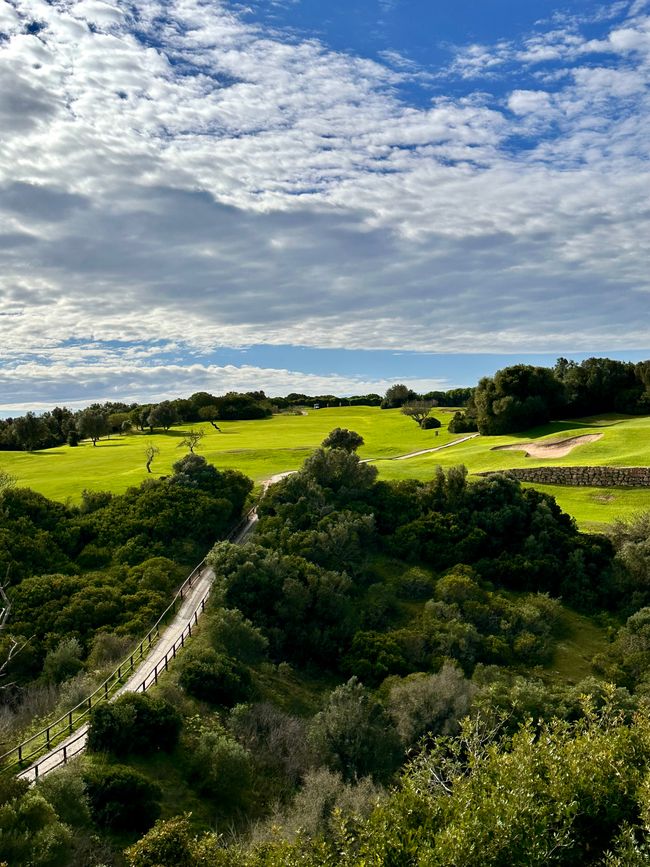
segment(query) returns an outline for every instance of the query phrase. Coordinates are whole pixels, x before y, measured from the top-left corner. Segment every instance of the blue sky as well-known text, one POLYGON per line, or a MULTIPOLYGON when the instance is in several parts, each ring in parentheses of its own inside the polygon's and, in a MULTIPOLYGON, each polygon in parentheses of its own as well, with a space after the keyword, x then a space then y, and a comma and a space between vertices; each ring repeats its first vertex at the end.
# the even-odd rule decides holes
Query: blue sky
POLYGON ((650 355, 648 262, 650 258, 649 163, 650 3, 639 0, 606 3, 479 0, 433 3, 422 0, 259 0, 244 4, 215 0, 0 0, 0 412, 109 399, 152 400, 203 390, 265 388, 269 393, 381 391, 398 379, 424 390, 468 384, 508 363, 605 354, 635 360, 650 355))

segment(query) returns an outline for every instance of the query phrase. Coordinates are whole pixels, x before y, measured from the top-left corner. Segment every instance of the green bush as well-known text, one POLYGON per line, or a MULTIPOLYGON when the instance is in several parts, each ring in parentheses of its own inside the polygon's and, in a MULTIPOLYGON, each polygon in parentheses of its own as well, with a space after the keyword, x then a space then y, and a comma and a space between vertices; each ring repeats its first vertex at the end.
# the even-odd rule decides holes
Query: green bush
POLYGON ((116 831, 146 831, 160 815, 160 800, 162 792, 159 786, 149 780, 142 774, 126 766, 113 765, 105 767, 92 767, 85 772, 84 778, 92 815, 96 823, 101 827, 116 831))
POLYGON ((201 700, 228 707, 246 699, 250 696, 252 689, 250 671, 233 659, 209 649, 205 649, 195 653, 184 660, 179 680, 182 687, 191 695, 201 700))
POLYGON ((82 649, 78 640, 74 637, 60 641, 56 648, 48 653, 45 659, 43 670, 44 677, 48 682, 60 683, 77 674, 82 667, 81 657, 82 649))
POLYGON ((133 754, 145 754, 158 750, 171 751, 177 744, 182 722, 180 714, 170 703, 160 698, 154 698, 145 694, 128 693, 112 703, 98 706, 91 711, 88 738, 88 749, 95 752, 106 751, 118 756, 133 754))
POLYGON ((233 738, 222 730, 204 730, 193 747, 192 764, 194 778, 201 793, 209 797, 224 807, 231 809, 243 806, 249 796, 252 782, 252 761, 250 753, 233 738))

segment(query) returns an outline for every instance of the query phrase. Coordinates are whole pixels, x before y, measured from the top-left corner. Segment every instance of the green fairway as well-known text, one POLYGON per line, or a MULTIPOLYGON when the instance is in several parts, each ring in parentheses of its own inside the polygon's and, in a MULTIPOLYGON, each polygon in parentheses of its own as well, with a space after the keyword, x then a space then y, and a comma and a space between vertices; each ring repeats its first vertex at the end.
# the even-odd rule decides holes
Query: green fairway
MULTIPOLYGON (((539 465, 597 465, 650 466, 650 417, 627 417, 610 415, 600 418, 556 422, 515 436, 473 438, 436 452, 396 461, 397 456, 442 446, 464 438, 446 431, 453 411, 438 408, 434 413, 444 424, 437 434, 432 430, 424 431, 398 410, 383 411, 375 407, 349 407, 311 410, 302 415, 278 415, 266 420, 220 423, 221 432, 216 431, 207 423, 192 425, 206 433, 197 450, 218 467, 239 469, 258 482, 285 471, 295 470, 335 426, 357 430, 366 440, 359 453, 363 459, 374 459, 382 479, 431 478, 437 466, 466 465, 471 473, 539 465), (527 442, 544 443, 586 434, 603 434, 598 441, 580 445, 563 457, 532 458, 519 451, 494 451, 495 447, 527 442)), ((152 467, 154 477, 171 473, 172 464, 187 451, 178 446, 189 426, 179 426, 166 433, 133 433, 100 441, 95 448, 88 441, 73 449, 67 446, 32 453, 10 452, 0 453, 0 467, 16 476, 19 484, 31 487, 56 500, 77 502, 84 488, 118 493, 146 478, 144 448, 151 442, 161 450, 152 467)), ((588 529, 598 529, 614 519, 650 508, 650 489, 603 489, 537 486, 556 497, 560 505, 588 529)))
POLYGON ((333 428, 344 427, 358 431, 367 443, 360 451, 361 458, 378 457, 383 458, 442 445, 459 437, 447 433, 446 426, 452 414, 447 410, 435 411, 443 423, 437 437, 434 430, 422 431, 416 423, 397 411, 382 411, 374 407, 347 407, 307 411, 306 415, 279 415, 259 421, 220 422, 221 434, 206 422, 176 427, 165 433, 148 434, 136 432, 100 440, 96 447, 85 441, 75 448, 65 446, 31 453, 19 452, 0 452, 0 467, 16 476, 19 485, 30 487, 54 499, 78 501, 83 488, 121 492, 147 478, 144 451, 151 442, 161 450, 152 465, 153 476, 169 474, 173 465, 188 449, 178 447, 190 426, 206 433, 197 450, 218 467, 239 469, 258 482, 278 473, 298 469, 309 454, 333 428))

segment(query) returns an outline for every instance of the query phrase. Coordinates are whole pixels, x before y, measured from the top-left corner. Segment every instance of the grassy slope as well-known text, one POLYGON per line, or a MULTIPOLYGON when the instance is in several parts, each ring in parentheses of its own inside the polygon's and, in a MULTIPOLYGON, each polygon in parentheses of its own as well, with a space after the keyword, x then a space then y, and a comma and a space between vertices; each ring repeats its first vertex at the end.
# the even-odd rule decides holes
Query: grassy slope
MULTIPOLYGON (((375 458, 382 479, 430 478, 437 464, 447 466, 464 463, 471 472, 548 464, 577 465, 650 465, 650 418, 613 416, 553 423, 516 436, 478 438, 442 451, 402 461, 389 460, 397 455, 443 445, 461 437, 447 433, 446 425, 452 414, 447 409, 434 412, 444 424, 437 437, 434 431, 424 431, 398 411, 382 411, 376 408, 356 407, 310 411, 304 416, 283 415, 260 421, 222 423, 220 434, 207 424, 193 425, 206 433, 198 451, 219 467, 239 469, 257 481, 284 471, 296 469, 333 427, 348 427, 362 434, 367 444, 359 451, 362 458, 375 458), (495 446, 598 432, 605 434, 600 441, 578 447, 565 458, 531 459, 516 451, 492 451, 495 446)), ((170 473, 172 464, 185 452, 177 447, 189 425, 154 435, 137 433, 101 441, 96 448, 87 442, 75 449, 65 446, 31 454, 7 452, 0 454, 0 467, 17 476, 19 484, 29 486, 55 499, 78 501, 82 488, 120 492, 146 478, 143 449, 151 441, 161 450, 152 467, 156 476, 170 473)), ((556 497, 563 508, 575 516, 584 527, 597 529, 612 520, 650 507, 649 489, 603 489, 539 486, 556 497)))

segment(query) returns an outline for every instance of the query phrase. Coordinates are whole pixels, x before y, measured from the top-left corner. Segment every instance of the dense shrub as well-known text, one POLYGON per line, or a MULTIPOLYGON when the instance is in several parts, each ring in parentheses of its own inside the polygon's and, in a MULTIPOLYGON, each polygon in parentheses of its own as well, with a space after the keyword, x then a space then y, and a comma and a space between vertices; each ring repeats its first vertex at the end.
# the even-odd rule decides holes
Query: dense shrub
POLYGON ((248 669, 234 659, 210 649, 204 649, 190 653, 183 661, 179 681, 182 687, 191 695, 201 700, 229 707, 250 697, 252 687, 250 673, 248 669))
POLYGON ((84 778, 92 816, 95 822, 101 827, 116 831, 146 831, 160 815, 160 800, 162 793, 160 787, 138 772, 126 766, 118 765, 92 766, 85 771, 84 778))
POLYGON ((97 706, 91 711, 88 738, 88 749, 95 752, 106 751, 118 756, 133 754, 144 754, 159 750, 170 751, 176 746, 181 728, 182 721, 179 713, 171 704, 163 699, 137 693, 127 693, 112 703, 97 706))
POLYGON ((338 687, 331 693, 323 710, 314 717, 310 730, 310 739, 319 758, 332 770, 339 773, 348 781, 368 776, 378 780, 385 780, 395 771, 403 755, 397 733, 382 706, 354 676, 345 684, 338 687))

